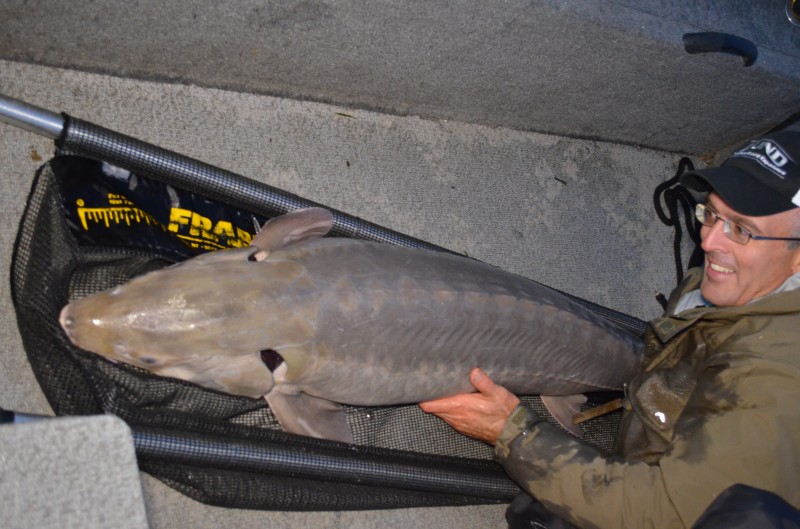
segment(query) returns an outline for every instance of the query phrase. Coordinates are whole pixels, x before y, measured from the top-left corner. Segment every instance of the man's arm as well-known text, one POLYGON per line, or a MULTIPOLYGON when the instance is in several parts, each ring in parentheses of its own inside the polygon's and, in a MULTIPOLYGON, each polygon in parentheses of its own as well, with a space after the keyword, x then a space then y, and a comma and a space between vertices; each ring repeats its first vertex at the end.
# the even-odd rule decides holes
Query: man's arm
POLYGON ((519 399, 502 386, 496 384, 481 370, 477 368, 470 373, 470 380, 477 392, 420 403, 422 410, 440 417, 461 433, 496 446, 496 459, 519 485, 559 516, 581 527, 615 528, 628 527, 658 527, 653 522, 667 522, 663 527, 683 527, 679 516, 671 506, 658 468, 642 463, 627 463, 603 455, 599 450, 550 424, 521 405, 519 399), (623 506, 636 505, 631 513, 623 506))
POLYGON ((488 383, 485 373, 473 382, 481 392, 441 400, 443 412, 436 412, 438 400, 423 404, 433 413, 447 415, 457 428, 496 445, 496 459, 516 482, 556 514, 578 526, 605 529, 618 529, 622 527, 663 528, 690 527, 717 495, 736 482, 777 493, 796 506, 800 506, 800 410, 800 370, 793 361, 776 362, 758 355, 719 353, 699 376, 698 383, 676 426, 672 444, 656 465, 605 455, 595 448, 552 425, 519 405, 507 416, 512 401, 503 387, 488 383), (495 426, 502 416, 507 418, 499 436, 495 426), (482 425, 470 427, 462 424, 471 418, 482 425))

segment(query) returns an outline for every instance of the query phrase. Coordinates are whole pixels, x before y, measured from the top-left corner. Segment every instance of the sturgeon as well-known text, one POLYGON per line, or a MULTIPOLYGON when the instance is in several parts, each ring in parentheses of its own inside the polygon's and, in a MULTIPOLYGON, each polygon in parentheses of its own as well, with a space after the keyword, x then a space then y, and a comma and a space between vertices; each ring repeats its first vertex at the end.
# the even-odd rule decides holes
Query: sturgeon
POLYGON ((70 302, 60 313, 60 324, 74 345, 116 362, 125 362, 162 376, 177 378, 231 394, 265 399, 285 431, 348 442, 354 441, 340 404, 371 406, 414 403, 470 391, 469 371, 480 365, 497 383, 520 395, 539 394, 562 425, 569 426, 571 399, 559 399, 589 391, 619 389, 636 373, 642 341, 547 287, 487 264, 458 255, 344 238, 323 237, 333 225, 333 215, 323 208, 309 208, 273 218, 257 233, 250 247, 210 252, 135 278, 123 285, 70 302))

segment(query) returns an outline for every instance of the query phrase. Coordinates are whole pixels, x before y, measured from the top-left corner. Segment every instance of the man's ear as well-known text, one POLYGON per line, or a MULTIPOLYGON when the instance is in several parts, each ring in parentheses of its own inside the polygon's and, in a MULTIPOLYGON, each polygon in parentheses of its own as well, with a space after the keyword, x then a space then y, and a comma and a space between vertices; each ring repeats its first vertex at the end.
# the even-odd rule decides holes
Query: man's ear
MULTIPOLYGON (((792 270, 793 274, 800 272, 800 242, 791 242, 790 244, 794 245, 792 259, 792 270)), ((792 231, 791 237, 800 237, 800 208, 796 208, 792 211, 794 228, 792 231)))
POLYGON ((792 265, 792 272, 795 274, 800 272, 800 247, 798 247, 793 250, 792 265))

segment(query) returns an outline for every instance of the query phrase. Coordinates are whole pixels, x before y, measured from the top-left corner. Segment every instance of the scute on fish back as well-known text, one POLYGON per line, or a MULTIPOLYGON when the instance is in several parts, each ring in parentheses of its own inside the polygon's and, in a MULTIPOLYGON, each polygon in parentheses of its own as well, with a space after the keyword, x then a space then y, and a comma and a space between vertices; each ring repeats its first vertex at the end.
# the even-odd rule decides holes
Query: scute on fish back
POLYGON ((61 325, 75 345, 109 358, 234 394, 265 398, 283 426, 290 432, 349 441, 353 439, 338 403, 364 406, 412 403, 472 390, 467 377, 472 367, 481 366, 494 380, 518 394, 569 395, 599 389, 618 389, 636 370, 641 346, 639 340, 549 288, 486 264, 455 255, 350 239, 322 238, 333 224, 330 213, 317 207, 280 216, 267 223, 249 248, 213 252, 135 279, 122 286, 75 301, 62 310, 61 325))

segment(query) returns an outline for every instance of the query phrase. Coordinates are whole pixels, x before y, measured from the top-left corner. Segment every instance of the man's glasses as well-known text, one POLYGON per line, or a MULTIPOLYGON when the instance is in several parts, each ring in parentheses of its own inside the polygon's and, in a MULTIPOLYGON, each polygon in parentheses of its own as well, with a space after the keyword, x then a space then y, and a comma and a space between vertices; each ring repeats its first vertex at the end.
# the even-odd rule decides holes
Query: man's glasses
POLYGON ((727 238, 734 242, 744 245, 748 243, 751 239, 760 240, 800 241, 800 238, 789 238, 761 236, 754 235, 750 231, 739 224, 729 220, 721 218, 719 214, 709 206, 704 204, 697 204, 695 208, 695 215, 698 221, 703 225, 707 227, 711 227, 719 220, 723 222, 723 231, 727 238))

